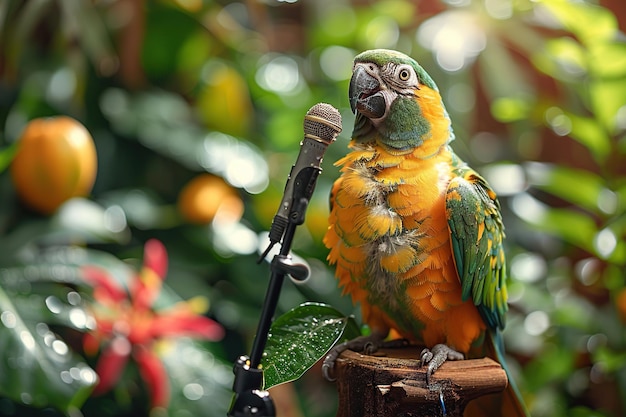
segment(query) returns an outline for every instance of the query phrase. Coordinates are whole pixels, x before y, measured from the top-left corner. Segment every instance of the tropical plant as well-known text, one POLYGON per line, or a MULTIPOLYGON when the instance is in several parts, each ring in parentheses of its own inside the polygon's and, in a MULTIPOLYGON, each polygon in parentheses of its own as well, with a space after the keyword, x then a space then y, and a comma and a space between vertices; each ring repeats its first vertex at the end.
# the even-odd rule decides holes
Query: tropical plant
MULTIPOLYGON (((437 81, 454 122, 456 151, 489 179, 501 198, 507 234, 507 252, 513 280, 510 287, 511 307, 505 337, 514 372, 535 416, 623 416, 626 405, 626 350, 625 219, 626 44, 623 31, 626 11, 622 1, 524 0, 243 1, 119 0, 92 2, 77 0, 7 0, 0 2, 0 340, 0 415, 55 414, 52 408, 68 415, 147 415, 155 403, 148 368, 167 375, 169 402, 158 411, 224 416, 231 400, 232 362, 246 352, 253 337, 269 274, 267 265, 256 265, 257 250, 263 247, 302 134, 302 117, 315 102, 331 103, 342 112, 344 128, 337 143, 329 147, 304 226, 298 229, 292 251, 310 266, 313 277, 302 286, 284 285, 274 335, 268 350, 277 371, 272 383, 298 378, 346 328, 355 309, 336 288, 321 240, 326 228, 327 197, 338 170, 331 164, 345 154, 353 120, 346 95, 352 59, 360 51, 377 47, 397 49, 414 56, 437 81), (207 305, 205 317, 219 323, 225 333, 221 341, 207 342, 178 337, 146 342, 161 364, 143 356, 145 342, 128 351, 138 360, 118 369, 116 389, 94 397, 98 362, 106 359, 107 345, 120 335, 96 324, 111 295, 123 297, 131 313, 143 246, 154 239, 164 243, 168 256, 168 273, 155 304, 141 302, 155 317, 185 300, 207 305), (19 199, 8 169, 20 144, 18 140, 30 119, 66 115, 80 121, 93 137, 98 157, 97 178, 89 198, 70 199, 50 215, 39 214, 19 199), (200 222, 192 220, 180 209, 179 194, 194 177, 211 174, 231 202, 200 222), (296 364, 284 358, 292 341, 302 343, 301 325, 331 315, 336 324, 314 350, 304 349, 296 364), (83 335, 93 333, 104 346, 95 357, 84 352, 83 335), (106 296, 110 279, 120 286, 106 296)), ((334 386, 323 382, 316 367, 282 392, 297 397, 308 417, 335 415, 334 386)))

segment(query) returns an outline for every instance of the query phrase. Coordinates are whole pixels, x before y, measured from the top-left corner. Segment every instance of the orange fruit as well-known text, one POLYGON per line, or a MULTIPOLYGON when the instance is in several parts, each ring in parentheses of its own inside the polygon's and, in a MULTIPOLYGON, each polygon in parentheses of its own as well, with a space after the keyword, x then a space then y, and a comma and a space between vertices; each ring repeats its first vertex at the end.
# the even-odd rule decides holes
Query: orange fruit
POLYGON ((51 214, 63 203, 70 198, 89 194, 94 184, 97 172, 97 157, 96 150, 92 137, 84 126, 74 119, 66 116, 47 118, 37 118, 28 123, 19 140, 18 149, 10 169, 12 179, 19 196, 26 205, 34 210, 44 214, 51 214))
POLYGON ((214 220, 226 223, 235 222, 239 220, 243 214, 244 208, 243 202, 239 196, 238 192, 221 178, 210 174, 201 174, 191 180, 184 186, 179 195, 177 205, 179 211, 185 220, 194 224, 208 224, 214 220))

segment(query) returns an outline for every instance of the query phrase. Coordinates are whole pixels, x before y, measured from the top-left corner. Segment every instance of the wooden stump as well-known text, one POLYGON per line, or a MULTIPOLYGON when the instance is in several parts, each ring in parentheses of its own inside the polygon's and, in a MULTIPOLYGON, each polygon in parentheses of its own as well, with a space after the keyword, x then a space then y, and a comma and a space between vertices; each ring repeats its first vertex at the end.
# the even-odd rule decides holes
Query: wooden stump
POLYGON ((444 415, 444 405, 446 417, 462 416, 466 405, 472 400, 481 396, 501 392, 506 388, 508 382, 506 374, 500 364, 488 358, 446 362, 432 375, 430 387, 426 383, 426 367, 420 367, 418 358, 421 349, 413 346, 399 349, 383 349, 374 356, 363 355, 352 351, 345 351, 337 360, 335 366, 339 397, 339 405, 337 417, 439 417, 444 415))

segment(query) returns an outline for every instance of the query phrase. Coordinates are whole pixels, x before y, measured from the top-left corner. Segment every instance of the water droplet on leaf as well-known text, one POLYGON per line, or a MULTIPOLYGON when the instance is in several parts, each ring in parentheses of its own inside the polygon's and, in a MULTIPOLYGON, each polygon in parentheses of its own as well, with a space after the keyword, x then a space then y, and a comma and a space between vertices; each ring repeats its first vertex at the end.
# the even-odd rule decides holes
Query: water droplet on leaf
POLYGON ((5 327, 10 329, 15 327, 17 321, 15 316, 13 312, 9 311, 4 311, 0 316, 0 320, 5 327))
POLYGON ((45 300, 46 307, 54 314, 59 314, 62 310, 63 305, 62 303, 57 297, 53 296, 48 296, 45 300))
POLYGON ((69 292, 67 295, 68 302, 72 305, 77 306, 81 304, 82 300, 82 298, 78 292, 72 291, 73 292, 69 292))
POLYGON ((190 383, 186 385, 185 385, 183 389, 183 395, 188 399, 194 401, 199 400, 204 394, 204 389, 201 384, 195 383, 190 383))

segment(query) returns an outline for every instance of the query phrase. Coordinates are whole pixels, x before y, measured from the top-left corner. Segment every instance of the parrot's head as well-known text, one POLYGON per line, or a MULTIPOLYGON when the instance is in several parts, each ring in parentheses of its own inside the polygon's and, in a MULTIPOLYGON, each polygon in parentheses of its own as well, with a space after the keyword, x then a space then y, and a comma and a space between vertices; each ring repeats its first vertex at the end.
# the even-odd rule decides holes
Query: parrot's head
POLYGON ((354 140, 364 142, 374 139, 388 150, 395 153, 409 152, 429 141, 429 145, 436 145, 433 141, 442 142, 438 145, 448 144, 453 138, 449 118, 439 94, 438 88, 430 76, 414 59, 397 51, 382 49, 377 49, 364 52, 356 56, 349 88, 349 98, 352 111, 357 114, 353 135, 354 140))

